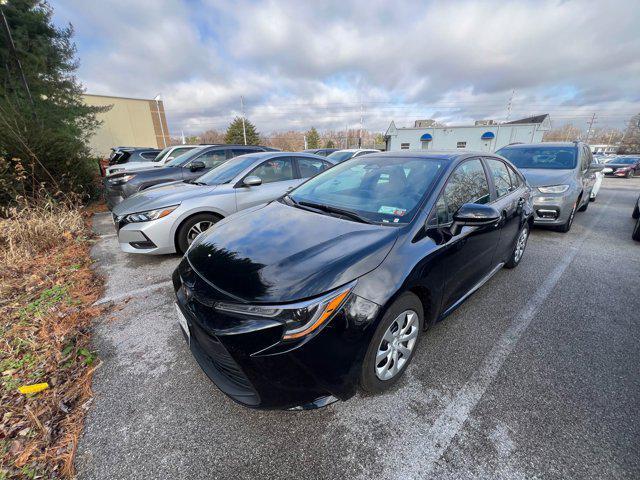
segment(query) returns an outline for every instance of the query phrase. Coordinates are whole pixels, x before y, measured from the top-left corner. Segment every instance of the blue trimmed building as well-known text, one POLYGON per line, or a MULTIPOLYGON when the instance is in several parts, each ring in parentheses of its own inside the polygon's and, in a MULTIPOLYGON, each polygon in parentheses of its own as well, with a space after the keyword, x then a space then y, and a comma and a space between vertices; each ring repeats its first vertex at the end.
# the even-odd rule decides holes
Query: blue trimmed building
POLYGON ((419 126, 411 128, 398 128, 392 121, 385 135, 386 147, 387 151, 408 150, 441 150, 464 149, 475 151, 493 152, 498 149, 511 143, 524 143, 541 142, 544 132, 551 129, 550 115, 544 114, 500 124, 478 122, 474 125, 464 126, 419 126))

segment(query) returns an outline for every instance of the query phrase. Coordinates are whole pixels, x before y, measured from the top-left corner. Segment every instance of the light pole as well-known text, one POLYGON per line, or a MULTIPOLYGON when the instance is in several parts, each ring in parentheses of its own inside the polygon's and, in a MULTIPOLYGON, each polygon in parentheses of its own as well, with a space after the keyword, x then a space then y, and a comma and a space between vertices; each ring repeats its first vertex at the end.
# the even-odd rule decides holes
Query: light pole
POLYGON ((160 124, 164 148, 166 148, 167 147, 165 134, 162 119, 162 115, 161 117, 159 106, 160 94, 158 94, 154 97, 155 103, 156 101, 158 119, 160 124))

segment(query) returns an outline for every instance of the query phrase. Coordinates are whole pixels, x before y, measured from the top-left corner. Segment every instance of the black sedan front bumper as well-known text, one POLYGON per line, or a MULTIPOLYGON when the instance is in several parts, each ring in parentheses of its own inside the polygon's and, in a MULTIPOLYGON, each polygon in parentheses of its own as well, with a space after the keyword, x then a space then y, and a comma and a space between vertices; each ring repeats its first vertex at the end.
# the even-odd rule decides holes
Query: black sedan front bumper
POLYGON ((345 401, 356 393, 362 360, 373 331, 374 318, 364 317, 355 310, 355 296, 349 299, 321 331, 311 338, 290 342, 282 342, 284 324, 272 319, 236 315, 216 310, 213 305, 218 301, 229 301, 228 297, 204 281, 189 265, 184 258, 172 276, 178 307, 187 320, 191 352, 203 370, 220 389, 234 400, 248 407, 278 409, 298 407, 313 408, 329 403, 332 397, 345 401))

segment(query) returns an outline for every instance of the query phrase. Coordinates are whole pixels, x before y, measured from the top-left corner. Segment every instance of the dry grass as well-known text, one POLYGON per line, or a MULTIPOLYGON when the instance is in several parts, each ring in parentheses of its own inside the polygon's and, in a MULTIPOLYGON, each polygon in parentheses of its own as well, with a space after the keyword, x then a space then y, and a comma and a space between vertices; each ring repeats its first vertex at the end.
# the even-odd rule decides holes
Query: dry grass
POLYGON ((98 361, 90 349, 90 323, 101 311, 91 305, 100 295, 102 287, 91 266, 88 224, 80 211, 70 206, 43 203, 8 212, 12 217, 0 220, 0 376, 0 478, 70 478, 74 475, 73 460, 84 417, 91 399, 91 378, 98 361), (34 395, 23 395, 17 391, 19 385, 47 382, 51 387, 34 395))
POLYGON ((5 210, 5 218, 0 219, 0 266, 10 265, 19 263, 25 258, 45 251, 60 244, 61 239, 71 239, 85 233, 85 221, 80 211, 72 206, 47 201, 28 205, 23 205, 5 210))

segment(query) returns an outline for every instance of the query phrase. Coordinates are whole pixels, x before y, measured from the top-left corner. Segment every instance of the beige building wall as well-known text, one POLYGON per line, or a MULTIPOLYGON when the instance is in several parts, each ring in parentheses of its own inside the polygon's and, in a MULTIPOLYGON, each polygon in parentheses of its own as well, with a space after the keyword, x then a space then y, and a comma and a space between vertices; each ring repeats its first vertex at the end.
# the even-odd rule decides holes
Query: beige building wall
POLYGON ((118 97, 87 94, 83 96, 85 103, 92 106, 112 106, 109 111, 96 115, 103 122, 90 140, 90 146, 93 154, 102 158, 109 157, 111 147, 119 146, 163 148, 171 142, 162 101, 158 101, 159 111, 155 100, 118 97))

